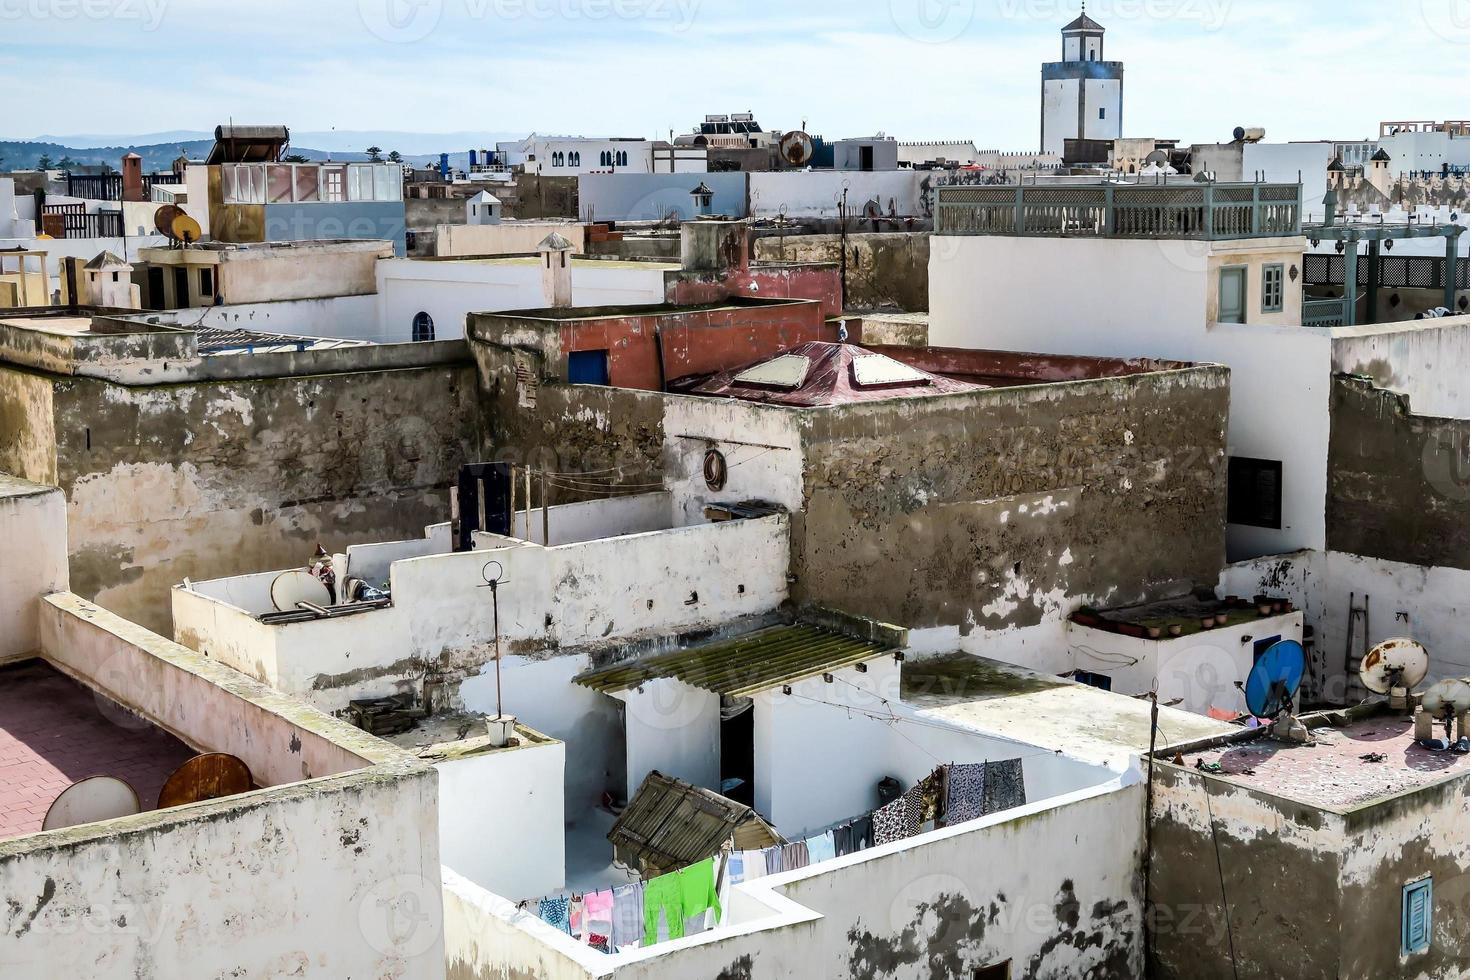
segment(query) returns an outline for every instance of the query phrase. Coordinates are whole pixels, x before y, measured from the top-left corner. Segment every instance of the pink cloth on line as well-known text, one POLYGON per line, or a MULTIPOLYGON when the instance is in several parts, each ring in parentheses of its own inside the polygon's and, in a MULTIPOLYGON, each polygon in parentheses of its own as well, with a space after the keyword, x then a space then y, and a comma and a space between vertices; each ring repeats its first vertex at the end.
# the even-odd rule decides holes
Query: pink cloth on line
POLYGON ((584 908, 586 916, 591 920, 596 921, 612 922, 614 899, 612 890, 605 890, 587 894, 584 898, 584 908))

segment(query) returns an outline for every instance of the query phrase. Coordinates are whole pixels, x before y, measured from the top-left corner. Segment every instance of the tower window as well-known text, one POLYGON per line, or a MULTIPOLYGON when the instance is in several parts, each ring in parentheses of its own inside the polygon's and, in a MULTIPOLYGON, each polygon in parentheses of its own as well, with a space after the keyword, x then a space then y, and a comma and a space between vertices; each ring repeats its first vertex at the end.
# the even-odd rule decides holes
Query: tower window
POLYGON ((1099 108, 1099 120, 1106 120, 1106 107, 1099 108))
POLYGON ((426 312, 420 312, 413 318, 412 327, 412 341, 417 342, 426 342, 435 340, 434 324, 431 316, 426 312))

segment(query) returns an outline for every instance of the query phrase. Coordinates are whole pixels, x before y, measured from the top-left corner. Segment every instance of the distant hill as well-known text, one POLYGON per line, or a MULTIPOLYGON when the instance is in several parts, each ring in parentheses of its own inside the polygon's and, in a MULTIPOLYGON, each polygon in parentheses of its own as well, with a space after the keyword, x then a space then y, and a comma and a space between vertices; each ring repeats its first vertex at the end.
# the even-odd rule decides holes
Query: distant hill
MULTIPOLYGON (((140 154, 146 172, 167 170, 181 152, 196 160, 206 157, 213 144, 212 133, 182 130, 129 136, 112 134, 45 135, 24 139, 0 139, 0 171, 36 168, 42 157, 49 157, 54 168, 67 159, 78 165, 119 167, 122 156, 131 151, 140 154)), ((309 145, 292 145, 288 152, 311 160, 366 161, 365 147, 379 146, 385 154, 398 149, 405 162, 420 166, 437 165, 440 152, 449 152, 453 166, 467 167, 469 147, 492 149, 497 141, 519 138, 522 134, 487 132, 430 134, 378 131, 307 132, 293 133, 293 139, 309 145)))

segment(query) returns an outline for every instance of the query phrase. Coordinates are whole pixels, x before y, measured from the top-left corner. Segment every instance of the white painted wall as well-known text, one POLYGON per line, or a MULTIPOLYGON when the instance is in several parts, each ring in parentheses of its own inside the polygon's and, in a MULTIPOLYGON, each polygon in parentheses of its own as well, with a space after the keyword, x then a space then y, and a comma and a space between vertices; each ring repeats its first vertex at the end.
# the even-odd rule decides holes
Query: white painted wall
POLYGON ((0 473, 0 538, 4 556, 0 563, 0 663, 12 657, 34 653, 40 646, 40 600, 43 595, 68 589, 67 526, 65 497, 60 490, 21 480, 0 473))
MULTIPOLYGON (((592 541, 596 539, 672 529, 674 517, 671 494, 665 490, 658 492, 552 506, 544 516, 541 507, 522 510, 524 493, 518 494, 513 536, 545 544, 545 534, 549 532, 550 544, 554 546, 592 541)), ((532 500, 539 500, 539 487, 532 483, 532 500)))
POLYGON ((179 313, 177 324, 190 327, 200 326, 273 332, 297 336, 368 341, 378 343, 403 343, 412 340, 411 323, 393 324, 391 329, 378 323, 378 298, 372 294, 314 299, 226 305, 185 309, 179 313))
POLYGON ((1224 364, 1232 368, 1229 454, 1283 461, 1283 527, 1280 531, 1230 526, 1230 554, 1244 557, 1325 546, 1326 469, 1333 340, 1327 332, 1293 327, 1207 324, 1208 267, 1219 260, 1206 242, 935 236, 930 259, 931 344, 947 346, 1083 355, 1166 358, 1224 364))
POLYGON ((838 217, 840 203, 846 190, 848 214, 861 216, 868 201, 877 200, 886 216, 892 203, 898 216, 921 216, 925 214, 920 193, 922 174, 911 170, 882 172, 822 171, 757 172, 749 174, 749 215, 753 218, 774 218, 783 212, 789 217, 838 217))
POLYGON ((1210 708, 1242 713, 1248 710, 1236 682, 1244 683, 1254 665, 1254 642, 1272 637, 1302 641, 1303 612, 1295 612, 1177 638, 1141 639, 1074 624, 1068 626, 1069 651, 1073 659, 1073 669, 1103 674, 1113 678, 1112 692, 1133 697, 1157 689, 1160 703, 1168 704, 1182 698, 1177 707, 1198 714, 1207 714, 1210 708))
POLYGON ((703 507, 713 503, 736 503, 753 499, 766 500, 798 513, 805 507, 800 410, 782 411, 733 399, 670 396, 664 400, 664 465, 666 484, 672 492, 676 521, 689 522, 703 520, 703 507), (703 457, 710 448, 719 450, 726 459, 728 475, 724 489, 712 491, 703 477, 703 457))
POLYGON ((1242 153, 1243 178, 1248 181, 1256 179, 1257 174, 1263 174, 1266 182, 1295 183, 1299 181, 1303 184, 1303 220, 1322 220, 1324 213, 1324 200, 1327 188, 1327 167, 1335 157, 1335 145, 1330 142, 1309 142, 1275 143, 1245 143, 1242 153))
POLYGON ((1470 363, 1470 315, 1434 320, 1333 329, 1333 371, 1371 376, 1377 385, 1409 395, 1412 413, 1420 416, 1461 419, 1470 418, 1470 385, 1462 366, 1470 363))
MULTIPOLYGON (((551 304, 543 289, 540 261, 536 258, 487 260, 433 261, 398 259, 379 261, 377 271, 377 289, 380 299, 380 322, 384 330, 411 329, 413 318, 420 312, 428 312, 435 322, 436 340, 463 338, 466 315, 471 312, 493 312, 544 308, 551 304)), ((664 273, 674 266, 658 263, 600 262, 595 260, 572 260, 573 306, 651 305, 665 302, 664 273)))
POLYGON ((585 252, 585 226, 579 223, 543 221, 519 221, 508 219, 498 224, 470 225, 466 224, 438 225, 435 230, 435 255, 440 256, 494 255, 536 252, 540 243, 550 234, 557 233, 571 242, 575 253, 585 252))
POLYGON ((911 952, 893 957, 881 976, 895 980, 927 980, 934 975, 934 958, 942 956, 956 977, 1007 960, 1022 967, 1034 962, 1041 975, 1063 977, 1108 973, 1105 958, 1116 954, 1128 976, 1142 973, 1141 908, 1135 885, 1142 835, 1143 789, 1135 777, 1124 777, 1059 798, 796 871, 734 886, 726 922, 715 930, 651 948, 608 957, 596 954, 504 901, 454 876, 445 875, 446 950, 455 974, 483 978, 522 975, 555 980, 613 977, 619 980, 679 980, 714 976, 748 959, 758 980, 851 976, 857 952, 849 933, 858 923, 869 938, 911 952), (1070 881, 1083 917, 1078 929, 1099 933, 1107 949, 1065 937, 1056 910, 1064 881, 1070 881), (937 911, 948 904, 991 911, 991 924, 980 937, 964 926, 950 929, 937 911), (1097 908, 1115 909, 1111 916, 1088 920, 1097 908))
POLYGON ((674 679, 656 679, 643 683, 639 688, 613 695, 624 704, 627 761, 626 798, 630 801, 649 773, 655 770, 696 786, 719 791, 721 768, 721 696, 674 679))
POLYGON ((439 833, 441 862, 486 890, 518 900, 555 893, 565 885, 565 820, 564 787, 565 747, 560 741, 546 741, 484 752, 435 764, 439 774, 439 833))

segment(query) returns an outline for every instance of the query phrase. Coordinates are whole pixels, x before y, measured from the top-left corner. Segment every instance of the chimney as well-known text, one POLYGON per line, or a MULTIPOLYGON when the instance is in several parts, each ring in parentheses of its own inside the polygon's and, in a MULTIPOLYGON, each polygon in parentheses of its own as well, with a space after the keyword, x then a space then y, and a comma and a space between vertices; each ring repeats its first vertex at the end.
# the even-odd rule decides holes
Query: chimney
POLYGON ((572 306, 572 276, 571 259, 573 245, 560 234, 553 232, 540 242, 538 246, 543 268, 543 293, 548 308, 568 308, 572 306))
POLYGON ((122 159, 122 200, 126 202, 144 202, 149 199, 145 192, 142 169, 142 157, 135 153, 128 153, 122 159))
POLYGON ((750 262, 749 247, 749 225, 747 221, 700 220, 682 223, 681 229, 681 263, 684 271, 727 274, 748 271, 750 262))

